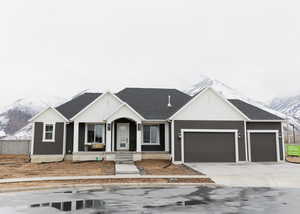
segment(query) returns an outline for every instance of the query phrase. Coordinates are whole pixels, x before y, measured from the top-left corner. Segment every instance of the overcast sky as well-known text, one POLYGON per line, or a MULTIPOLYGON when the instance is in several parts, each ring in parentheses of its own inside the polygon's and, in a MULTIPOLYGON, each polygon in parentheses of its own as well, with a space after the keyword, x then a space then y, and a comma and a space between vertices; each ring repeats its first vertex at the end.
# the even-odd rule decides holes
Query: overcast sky
POLYGON ((286 0, 276 1, 253 0, 249 1, 211 0, 207 1, 173 0, 167 1, 161 0, 141 1, 122 0, 118 1, 61 0, 37 1, 26 0, 22 1, 4 0, 0 2, 0 70, 1 74, 0 89, 0 106, 6 105, 18 98, 30 96, 54 96, 69 97, 84 89, 91 88, 115 91, 127 86, 148 87, 168 87, 185 89, 198 82, 201 74, 205 74, 221 81, 255 99, 265 101, 277 96, 300 93, 300 0, 290 1, 286 0))

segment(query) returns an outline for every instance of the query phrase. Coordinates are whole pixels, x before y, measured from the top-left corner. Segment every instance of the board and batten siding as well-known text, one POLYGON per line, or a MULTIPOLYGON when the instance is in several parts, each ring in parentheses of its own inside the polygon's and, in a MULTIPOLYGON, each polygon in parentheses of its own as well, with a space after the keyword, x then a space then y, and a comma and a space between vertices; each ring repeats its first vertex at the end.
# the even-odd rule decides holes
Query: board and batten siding
POLYGON ((181 133, 181 129, 231 129, 238 130, 239 137, 238 138, 239 161, 245 161, 246 159, 245 144, 245 136, 244 121, 202 121, 182 120, 175 120, 174 123, 174 156, 175 154, 174 160, 177 161, 182 161, 181 152, 181 138, 179 138, 179 133, 181 133))
POLYGON ((36 155, 58 155, 63 154, 64 131, 64 123, 58 122, 60 123, 55 123, 55 141, 53 142, 45 142, 43 141, 44 123, 40 122, 35 122, 34 125, 35 126, 34 133, 34 143, 33 154, 36 155))
POLYGON ((280 160, 283 160, 283 148, 282 131, 281 122, 247 122, 247 130, 278 130, 279 134, 279 142, 280 160))
POLYGON ((67 130, 66 135, 66 154, 72 154, 73 152, 74 132, 74 123, 69 123, 68 125, 67 123, 66 132, 67 130))

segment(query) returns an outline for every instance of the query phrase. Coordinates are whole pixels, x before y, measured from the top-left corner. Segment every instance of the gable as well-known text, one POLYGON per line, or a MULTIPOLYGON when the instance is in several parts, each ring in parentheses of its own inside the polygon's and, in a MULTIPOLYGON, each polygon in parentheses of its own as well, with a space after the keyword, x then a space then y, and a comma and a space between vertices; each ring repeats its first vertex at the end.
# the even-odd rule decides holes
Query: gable
POLYGON ((111 122, 117 119, 124 118, 131 119, 135 121, 141 122, 141 121, 143 118, 139 115, 132 109, 126 104, 123 104, 123 105, 108 117, 107 120, 109 122, 111 122))
POLYGON ((56 111, 53 108, 49 107, 49 108, 40 113, 32 119, 31 118, 30 122, 36 122, 51 123, 62 122, 66 122, 66 120, 56 111))
POLYGON ((111 114, 119 108, 123 103, 110 93, 105 93, 89 106, 74 119, 74 121, 83 122, 99 122, 104 121, 107 116, 111 114))
POLYGON ((59 112, 67 118, 70 119, 85 108, 87 106, 93 102, 95 100, 103 94, 100 93, 85 93, 78 96, 61 105, 56 108, 59 112))
POLYGON ((195 97, 173 116, 171 118, 175 120, 230 120, 237 121, 246 120, 247 118, 234 107, 223 98, 214 91, 209 88, 199 94, 195 97))

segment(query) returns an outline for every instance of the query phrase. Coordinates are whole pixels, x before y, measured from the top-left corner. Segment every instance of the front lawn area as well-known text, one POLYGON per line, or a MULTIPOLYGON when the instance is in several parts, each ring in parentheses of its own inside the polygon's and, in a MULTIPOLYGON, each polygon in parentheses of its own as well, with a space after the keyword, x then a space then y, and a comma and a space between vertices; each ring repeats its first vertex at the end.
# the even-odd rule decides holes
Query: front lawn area
POLYGON ((140 161, 134 162, 142 174, 147 175, 202 175, 202 174, 184 165, 175 165, 171 163, 167 160, 144 160, 140 161))
POLYGON ((114 162, 110 162, 106 161, 102 162, 84 162, 76 163, 69 161, 60 162, 52 163, 30 163, 28 156, 22 155, 0 155, 0 179, 13 178, 41 177, 64 176, 92 176, 111 175, 115 175, 115 166, 114 162))

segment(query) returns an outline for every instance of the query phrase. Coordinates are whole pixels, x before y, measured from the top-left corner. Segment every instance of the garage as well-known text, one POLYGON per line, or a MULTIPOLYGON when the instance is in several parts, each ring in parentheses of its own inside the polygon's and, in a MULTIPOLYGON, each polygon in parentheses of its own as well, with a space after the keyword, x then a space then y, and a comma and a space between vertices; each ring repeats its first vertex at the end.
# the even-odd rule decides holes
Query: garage
POLYGON ((194 130, 190 129, 182 130, 182 153, 183 161, 188 163, 197 162, 238 162, 238 130, 220 130, 198 129, 194 130))
POLYGON ((249 157, 249 161, 256 162, 273 162, 278 161, 280 160, 279 153, 279 140, 278 138, 279 134, 277 130, 249 130, 248 133, 248 145, 249 157))

